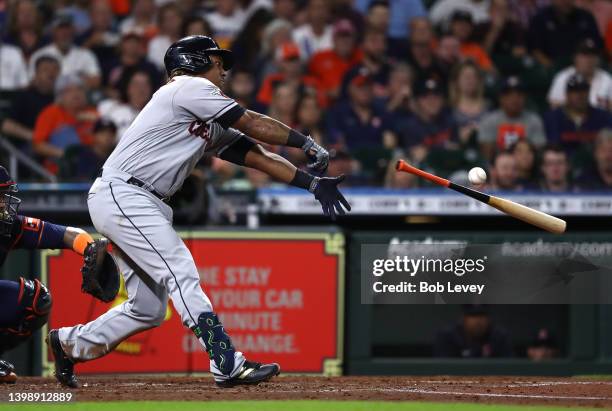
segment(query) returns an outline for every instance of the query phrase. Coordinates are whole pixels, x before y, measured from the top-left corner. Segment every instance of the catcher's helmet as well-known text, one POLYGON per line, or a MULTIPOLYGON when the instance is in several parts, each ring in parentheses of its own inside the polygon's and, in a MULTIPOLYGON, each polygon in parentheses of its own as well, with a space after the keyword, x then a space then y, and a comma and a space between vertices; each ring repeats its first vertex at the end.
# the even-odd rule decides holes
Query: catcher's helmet
POLYGON ((21 202, 20 199, 11 194, 18 192, 17 184, 13 181, 8 172, 4 167, 0 166, 0 235, 11 236, 12 225, 17 215, 17 211, 21 202))
POLYGON ((232 52, 226 49, 221 49, 214 39, 210 37, 201 35, 193 35, 181 39, 171 45, 166 52, 164 59, 165 68, 169 77, 174 70, 181 69, 191 73, 200 73, 206 71, 213 65, 209 55, 219 55, 223 60, 223 69, 230 70, 234 64, 234 60, 232 52))

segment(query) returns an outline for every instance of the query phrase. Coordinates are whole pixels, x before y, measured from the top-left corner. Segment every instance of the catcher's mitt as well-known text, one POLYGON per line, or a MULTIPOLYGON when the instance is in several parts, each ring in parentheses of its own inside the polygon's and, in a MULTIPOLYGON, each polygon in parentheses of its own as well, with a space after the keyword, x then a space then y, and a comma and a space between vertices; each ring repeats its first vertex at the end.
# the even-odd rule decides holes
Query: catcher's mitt
POLYGON ((101 238, 89 244, 84 251, 84 263, 81 269, 83 280, 82 287, 82 291, 92 295, 96 298, 104 302, 110 302, 115 298, 119 290, 120 282, 118 267, 112 257, 108 252, 109 240, 105 238, 101 238))

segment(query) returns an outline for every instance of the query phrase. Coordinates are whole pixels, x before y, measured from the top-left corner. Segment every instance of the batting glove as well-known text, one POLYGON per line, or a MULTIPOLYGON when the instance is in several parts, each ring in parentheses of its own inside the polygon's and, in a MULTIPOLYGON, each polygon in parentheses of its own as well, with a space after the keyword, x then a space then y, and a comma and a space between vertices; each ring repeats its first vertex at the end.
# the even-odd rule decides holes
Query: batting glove
POLYGON ((336 220, 336 214, 344 215, 346 214, 345 210, 350 211, 351 207, 338 188, 338 184, 344 180, 344 175, 337 177, 316 177, 311 185, 310 190, 321 204, 323 211, 326 216, 330 216, 332 220, 336 220))
POLYGON ((329 161, 329 154, 327 150, 319 145, 314 140, 311 136, 307 136, 307 140, 302 147, 302 149, 311 162, 307 166, 320 172, 323 172, 327 169, 329 161))

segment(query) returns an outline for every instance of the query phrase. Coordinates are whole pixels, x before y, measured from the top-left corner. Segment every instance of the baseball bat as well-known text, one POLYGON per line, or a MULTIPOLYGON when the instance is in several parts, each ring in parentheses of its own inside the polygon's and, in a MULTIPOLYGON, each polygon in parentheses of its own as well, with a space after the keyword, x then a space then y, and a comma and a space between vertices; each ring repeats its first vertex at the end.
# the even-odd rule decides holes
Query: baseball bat
POLYGON ((410 165, 403 160, 399 160, 396 165, 396 170, 410 173, 423 178, 438 185, 446 187, 468 196, 495 208, 506 214, 547 231, 556 234, 562 234, 566 229, 566 221, 506 199, 487 194, 452 182, 448 180, 424 171, 410 165))

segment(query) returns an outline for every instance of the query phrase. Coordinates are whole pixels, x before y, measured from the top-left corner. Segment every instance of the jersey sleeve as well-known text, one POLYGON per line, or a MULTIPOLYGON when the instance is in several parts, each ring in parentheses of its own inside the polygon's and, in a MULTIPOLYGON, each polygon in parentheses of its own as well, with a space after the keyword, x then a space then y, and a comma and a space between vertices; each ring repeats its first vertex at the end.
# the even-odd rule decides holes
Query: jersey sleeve
POLYGON ((174 102, 175 108, 185 111, 205 122, 214 121, 218 123, 226 130, 239 119, 246 110, 242 107, 234 100, 226 95, 217 87, 205 79, 192 78, 182 87, 178 89, 174 97, 174 102))
POLYGON ((21 224, 21 232, 15 241, 14 248, 37 249, 57 249, 66 248, 63 239, 67 227, 51 223, 35 218, 23 216, 17 216, 21 224))

